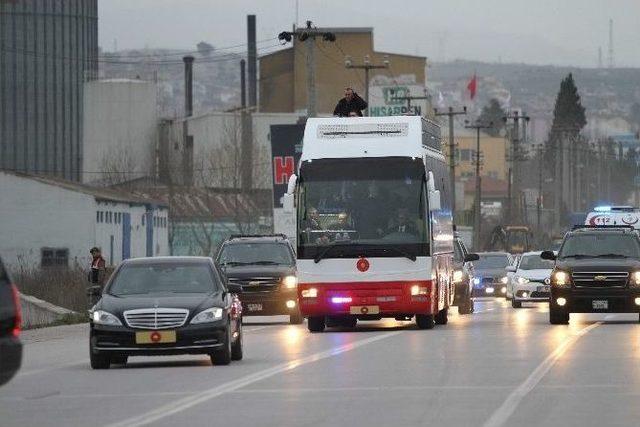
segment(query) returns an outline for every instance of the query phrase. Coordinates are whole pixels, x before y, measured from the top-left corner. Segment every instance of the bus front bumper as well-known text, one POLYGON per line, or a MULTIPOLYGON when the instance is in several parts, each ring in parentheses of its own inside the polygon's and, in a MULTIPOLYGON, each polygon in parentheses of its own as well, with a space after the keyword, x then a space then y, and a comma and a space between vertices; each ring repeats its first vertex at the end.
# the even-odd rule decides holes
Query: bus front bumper
POLYGON ((392 282, 359 282, 337 283, 302 283, 298 285, 299 299, 301 311, 304 316, 329 316, 352 315, 364 318, 375 318, 409 316, 416 314, 436 314, 438 305, 432 281, 394 281, 392 282))

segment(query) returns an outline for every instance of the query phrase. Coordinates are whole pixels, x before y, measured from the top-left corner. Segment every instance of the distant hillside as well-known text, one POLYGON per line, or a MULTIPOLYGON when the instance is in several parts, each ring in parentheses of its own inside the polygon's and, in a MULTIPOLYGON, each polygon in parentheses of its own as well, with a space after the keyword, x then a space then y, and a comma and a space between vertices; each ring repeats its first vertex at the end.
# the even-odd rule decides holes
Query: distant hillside
MULTIPOLYGON (((592 123, 616 122, 628 118, 632 103, 640 103, 640 69, 595 69, 529 65, 523 64, 508 64, 486 63, 460 60, 446 63, 434 63, 429 70, 428 77, 429 85, 437 92, 443 93, 446 103, 465 103, 475 113, 494 96, 504 102, 510 97, 511 108, 519 108, 539 120, 550 121, 556 97, 562 79, 569 73, 573 74, 589 118, 592 123), (476 100, 473 104, 466 97, 465 86, 475 71, 478 77, 478 91, 476 100)), ((620 132, 626 129, 613 129, 620 132)))

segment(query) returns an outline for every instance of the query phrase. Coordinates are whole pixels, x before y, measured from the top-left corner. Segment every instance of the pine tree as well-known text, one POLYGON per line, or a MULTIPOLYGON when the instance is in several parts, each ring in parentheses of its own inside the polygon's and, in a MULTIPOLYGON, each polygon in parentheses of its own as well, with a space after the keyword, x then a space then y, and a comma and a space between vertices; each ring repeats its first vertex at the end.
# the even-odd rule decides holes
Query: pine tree
POLYGON ((585 108, 581 105, 581 100, 571 72, 561 83, 560 90, 557 96, 553 115, 553 120, 551 130, 552 134, 567 132, 569 136, 576 137, 587 123, 585 115, 585 108))
POLYGON ((479 117, 479 122, 487 124, 493 122, 493 128, 486 129, 486 133, 494 137, 499 136, 501 131, 504 127, 503 117, 505 117, 506 113, 501 106, 499 101, 493 97, 488 104, 483 107, 481 113, 479 117))

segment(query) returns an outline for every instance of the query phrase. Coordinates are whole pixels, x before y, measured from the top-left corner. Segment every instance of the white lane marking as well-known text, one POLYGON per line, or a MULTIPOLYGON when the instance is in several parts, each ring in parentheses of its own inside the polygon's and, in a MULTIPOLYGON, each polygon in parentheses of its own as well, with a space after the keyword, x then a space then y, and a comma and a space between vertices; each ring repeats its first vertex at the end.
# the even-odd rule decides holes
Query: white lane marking
POLYGON ((502 404, 483 425, 485 427, 499 427, 503 426, 529 392, 531 392, 549 371, 559 358, 580 338, 589 332, 602 324, 602 322, 596 322, 582 329, 563 342, 550 354, 545 359, 506 399, 502 404))
MULTIPOLYGON (((383 392, 400 391, 458 390, 468 390, 472 391, 479 390, 490 390, 507 389, 511 388, 510 386, 496 385, 481 385, 477 386, 473 385, 445 386, 437 385, 431 386, 373 386, 351 387, 330 387, 308 388, 296 388, 294 392, 307 393, 336 393, 356 391, 379 391, 383 392)), ((244 389, 231 392, 233 394, 283 394, 291 393, 291 389, 283 389, 244 389)))
POLYGON ((65 364, 52 366, 45 368, 36 369, 24 371, 19 371, 16 377, 27 376, 34 375, 42 373, 75 366, 83 364, 86 364, 88 359, 83 359, 68 363, 65 364))
POLYGON ((183 411, 212 399, 220 395, 234 391, 246 386, 295 369, 302 366, 351 351, 363 346, 398 335, 405 331, 394 331, 339 346, 301 358, 274 366, 223 384, 170 403, 148 412, 110 425, 107 427, 137 427, 147 425, 162 419, 183 411))
POLYGON ((279 325, 268 325, 264 326, 261 326, 253 328, 243 326, 244 330, 244 332, 253 332, 265 329, 274 327, 275 326, 281 326, 279 325))

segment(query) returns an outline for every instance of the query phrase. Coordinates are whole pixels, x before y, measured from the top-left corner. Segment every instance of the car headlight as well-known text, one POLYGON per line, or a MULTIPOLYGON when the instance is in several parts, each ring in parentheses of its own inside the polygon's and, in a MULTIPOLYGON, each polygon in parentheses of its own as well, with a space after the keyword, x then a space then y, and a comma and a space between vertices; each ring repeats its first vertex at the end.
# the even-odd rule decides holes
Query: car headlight
POLYGON ((516 279, 517 283, 521 285, 523 285, 529 282, 530 280, 527 278, 519 276, 517 276, 516 279))
POLYGON ((122 326, 122 322, 118 318, 118 317, 108 312, 101 310, 95 310, 92 315, 93 322, 96 324, 114 326, 122 326))
POLYGON ((286 276, 282 279, 282 283, 287 289, 292 289, 296 288, 297 284, 297 277, 292 275, 288 275, 290 276, 286 276))
POLYGON ((453 283, 459 283, 463 281, 464 276, 464 272, 461 270, 455 270, 453 274, 453 283))
POLYGON ((216 321, 221 319, 223 315, 223 309, 218 307, 214 307, 205 310, 199 313, 191 320, 191 324, 197 324, 208 323, 216 321))
POLYGON ((481 283, 481 279, 476 277, 476 278, 473 279, 473 282, 475 285, 479 285, 481 283))
POLYGON ((568 273, 564 271, 555 271, 552 275, 552 283, 556 286, 562 287, 567 286, 569 286, 571 282, 570 277, 568 273))
POLYGON ((632 273, 631 276, 630 284, 635 287, 640 287, 640 271, 636 271, 632 273))
POLYGON ((500 281, 503 284, 507 284, 508 282, 508 278, 509 277, 505 276, 501 278, 500 281))

